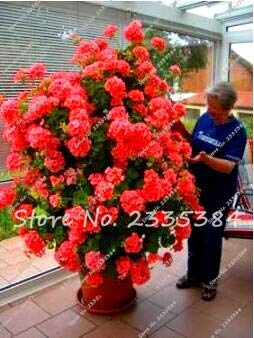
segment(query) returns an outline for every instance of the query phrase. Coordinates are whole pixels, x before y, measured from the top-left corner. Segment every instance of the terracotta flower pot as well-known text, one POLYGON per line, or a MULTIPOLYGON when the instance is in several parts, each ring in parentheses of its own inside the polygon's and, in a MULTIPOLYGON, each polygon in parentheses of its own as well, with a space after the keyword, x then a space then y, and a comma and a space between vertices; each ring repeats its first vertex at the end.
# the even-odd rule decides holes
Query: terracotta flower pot
POLYGON ((120 312, 125 310, 129 307, 135 302, 136 298, 136 292, 134 288, 130 276, 128 276, 124 279, 115 281, 110 277, 103 277, 103 283, 95 288, 88 285, 84 282, 78 292, 78 299, 81 305, 85 308, 87 312, 101 314, 110 314, 120 312))

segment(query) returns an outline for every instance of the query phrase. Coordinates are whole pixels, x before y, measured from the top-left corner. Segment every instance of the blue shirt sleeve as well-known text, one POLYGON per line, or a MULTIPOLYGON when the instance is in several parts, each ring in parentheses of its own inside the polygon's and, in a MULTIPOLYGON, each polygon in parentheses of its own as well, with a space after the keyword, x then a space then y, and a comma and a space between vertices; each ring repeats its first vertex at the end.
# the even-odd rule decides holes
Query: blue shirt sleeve
POLYGON ((237 165, 242 160, 247 140, 246 131, 243 125, 239 124, 226 138, 226 143, 227 141, 224 151, 224 158, 231 161, 236 162, 237 165))

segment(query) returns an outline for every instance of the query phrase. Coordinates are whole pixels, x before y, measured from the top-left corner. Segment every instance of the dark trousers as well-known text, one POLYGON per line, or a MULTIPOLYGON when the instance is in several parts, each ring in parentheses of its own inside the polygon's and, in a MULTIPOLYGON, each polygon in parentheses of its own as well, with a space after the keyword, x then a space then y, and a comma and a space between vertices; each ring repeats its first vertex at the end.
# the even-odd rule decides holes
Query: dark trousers
POLYGON ((222 225, 217 227, 212 225, 212 216, 214 212, 218 210, 217 208, 206 208, 206 216, 210 222, 208 222, 204 225, 200 227, 194 226, 195 221, 197 223, 199 222, 191 219, 192 232, 188 240, 188 269, 187 274, 188 278, 196 280, 207 285, 213 286, 217 286, 217 277, 219 273, 221 260, 223 235, 224 229, 226 225, 226 221, 228 210, 223 211, 221 219, 222 225))

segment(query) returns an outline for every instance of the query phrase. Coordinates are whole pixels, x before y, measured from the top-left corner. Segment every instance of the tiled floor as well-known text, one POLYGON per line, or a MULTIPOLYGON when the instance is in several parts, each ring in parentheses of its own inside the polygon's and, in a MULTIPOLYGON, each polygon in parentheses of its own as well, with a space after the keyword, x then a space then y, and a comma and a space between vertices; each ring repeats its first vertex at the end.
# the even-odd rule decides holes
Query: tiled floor
POLYGON ((186 251, 176 254, 174 264, 168 269, 158 265, 154 268, 152 280, 146 286, 138 287, 138 300, 135 306, 124 313, 114 316, 102 316, 86 314, 71 327, 70 321, 77 317, 81 309, 77 304, 75 296, 79 285, 78 277, 74 277, 62 283, 47 289, 1 309, 0 318, 2 325, 0 329, 0 337, 37 338, 47 337, 72 338, 80 337, 89 338, 124 338, 145 337, 144 331, 149 327, 149 336, 156 338, 213 338, 217 337, 226 338, 252 338, 252 240, 245 240, 231 239, 224 242, 222 269, 227 267, 230 262, 246 247, 247 252, 229 268, 224 273, 221 277, 218 295, 214 301, 209 303, 200 300, 200 289, 176 290, 175 285, 175 280, 185 272, 186 251), (157 318, 172 301, 176 303, 168 313, 157 318), (232 316, 239 308, 239 315, 232 316))
POLYGON ((42 257, 37 257, 30 259, 25 255, 24 250, 24 242, 22 238, 17 236, 11 238, 0 241, 0 288, 14 283, 39 273, 50 269, 57 266, 57 264, 53 257, 54 253, 53 250, 48 250, 46 254, 42 257))

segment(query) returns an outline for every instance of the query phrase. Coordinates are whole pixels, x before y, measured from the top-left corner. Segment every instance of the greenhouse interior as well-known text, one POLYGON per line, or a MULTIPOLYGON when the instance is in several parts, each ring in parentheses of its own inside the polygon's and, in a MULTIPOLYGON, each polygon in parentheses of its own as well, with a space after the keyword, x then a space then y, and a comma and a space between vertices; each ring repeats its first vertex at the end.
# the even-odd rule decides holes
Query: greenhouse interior
POLYGON ((205 1, 173 0, 151 1, 33 1, 0 1, 0 283, 0 337, 35 338, 135 338, 251 338, 253 334, 253 0, 205 1))

